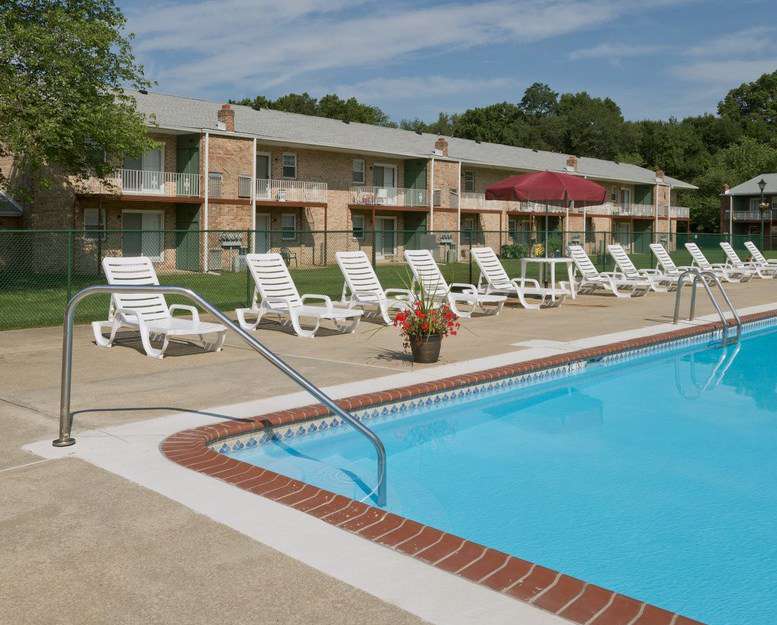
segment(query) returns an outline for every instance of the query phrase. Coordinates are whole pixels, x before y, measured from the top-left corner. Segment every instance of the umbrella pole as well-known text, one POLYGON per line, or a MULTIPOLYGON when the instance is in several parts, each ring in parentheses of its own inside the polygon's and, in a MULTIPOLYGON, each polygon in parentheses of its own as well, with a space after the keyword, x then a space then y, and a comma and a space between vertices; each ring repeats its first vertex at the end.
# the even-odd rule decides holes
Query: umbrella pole
POLYGON ((549 224, 548 209, 548 205, 546 201, 545 208, 545 227, 544 242, 545 256, 547 259, 549 255, 548 252, 548 230, 549 224))

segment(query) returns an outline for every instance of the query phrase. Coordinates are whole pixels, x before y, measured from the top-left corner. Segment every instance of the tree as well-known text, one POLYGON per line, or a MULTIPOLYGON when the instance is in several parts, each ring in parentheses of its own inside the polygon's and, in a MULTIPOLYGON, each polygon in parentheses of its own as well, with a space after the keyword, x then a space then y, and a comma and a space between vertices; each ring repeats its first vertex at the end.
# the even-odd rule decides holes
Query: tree
POLYGON ((525 145, 530 133, 529 128, 524 115, 517 105, 507 102, 468 110, 459 116, 454 127, 454 136, 475 140, 517 146, 525 145))
POLYGON ((518 107, 529 117, 540 118, 558 114, 559 103, 558 102, 558 93, 553 91, 547 84, 535 82, 526 89, 518 107))
POLYGON ((774 142, 777 129, 777 71, 770 74, 765 74, 753 82, 745 83, 730 91, 720 103, 718 107, 718 112, 723 119, 732 121, 740 126, 746 135, 763 142, 774 142))
POLYGON ((262 109, 270 109, 321 117, 392 127, 397 126, 390 119, 387 114, 377 107, 359 102, 356 98, 352 97, 346 100, 341 98, 335 94, 329 94, 317 99, 305 92, 301 94, 290 93, 273 100, 260 96, 238 100, 230 100, 230 103, 249 106, 257 110, 262 109))
POLYGON ((133 98, 125 93, 124 88, 144 89, 150 86, 131 51, 131 35, 124 35, 125 19, 112 0, 4 0, 0 5, 0 151, 13 155, 17 169, 42 176, 43 184, 50 183, 53 169, 63 174, 84 177, 93 174, 104 177, 124 155, 137 156, 154 144, 147 136, 145 120, 135 109, 133 98))
POLYGON ((593 98, 586 91, 574 94, 563 94, 559 100, 559 114, 564 120, 564 143, 562 151, 577 155, 582 155, 613 160, 617 154, 632 152, 636 136, 632 128, 627 126, 618 105, 609 98, 593 98))

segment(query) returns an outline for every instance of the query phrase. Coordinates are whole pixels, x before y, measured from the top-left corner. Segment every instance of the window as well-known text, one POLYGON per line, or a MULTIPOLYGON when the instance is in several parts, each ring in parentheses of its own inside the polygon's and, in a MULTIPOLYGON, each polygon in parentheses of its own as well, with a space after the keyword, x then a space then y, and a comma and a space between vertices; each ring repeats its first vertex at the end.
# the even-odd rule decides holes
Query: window
POLYGON ((161 262, 164 256, 164 211, 150 210, 124 210, 122 214, 122 255, 127 256, 148 256, 152 261, 161 262))
POLYGON ((296 240, 296 214, 292 213, 285 213, 281 215, 281 238, 283 241, 296 240))
POLYGON ((356 184, 365 184, 365 159, 353 159, 352 164, 352 182, 356 184))
POLYGON ((282 178, 295 179, 297 176, 297 158, 296 154, 290 153, 284 153, 282 156, 282 178))
POLYGON ((365 230, 365 216, 360 214, 352 214, 352 237, 360 241, 364 240, 365 230))
POLYGON ((208 175, 208 197, 222 197, 222 192, 223 174, 219 172, 210 172, 208 175))
POLYGON ((133 193, 164 193, 163 154, 161 147, 146 152, 140 157, 125 157, 123 164, 123 168, 121 172, 121 182, 123 191, 133 193))
POLYGON ((98 240, 98 238, 103 241, 106 239, 106 233, 105 210, 96 208, 84 208, 83 212, 84 230, 84 236, 88 239, 98 240))
POLYGON ((464 188, 464 192, 475 192, 475 173, 472 171, 464 171, 463 177, 464 181, 463 184, 464 188))
POLYGON ((777 210, 777 196, 773 196, 771 199, 771 206, 772 210, 777 210))

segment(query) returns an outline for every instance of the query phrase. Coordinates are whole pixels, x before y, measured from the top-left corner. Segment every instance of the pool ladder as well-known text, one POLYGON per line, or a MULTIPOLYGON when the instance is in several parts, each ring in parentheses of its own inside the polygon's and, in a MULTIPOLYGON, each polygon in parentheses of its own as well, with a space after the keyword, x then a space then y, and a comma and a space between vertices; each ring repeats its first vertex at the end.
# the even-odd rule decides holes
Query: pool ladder
POLYGON ((733 343, 738 343, 741 337, 742 323, 740 318, 728 295, 724 289, 718 277, 712 271, 695 268, 687 269, 681 273, 678 279, 676 293, 673 319, 673 323, 677 325, 679 318, 682 292, 687 276, 693 276, 690 309, 688 320, 692 321, 695 317, 697 283, 702 283, 722 323, 722 345, 726 346, 733 343), (734 337, 729 337, 729 324, 719 304, 710 287, 710 282, 714 283, 717 287, 733 317, 736 328, 736 333, 734 337))
POLYGON ((375 449, 377 456, 377 486, 369 495, 375 494, 378 506, 386 506, 386 454, 384 445, 378 436, 358 419, 336 404, 332 399, 300 373, 290 366, 267 347, 194 291, 186 288, 173 286, 132 286, 96 285, 82 289, 71 298, 66 307, 63 337, 63 353, 62 360, 59 437, 51 443, 57 447, 66 447, 74 444, 75 440, 71 435, 73 416, 71 409, 73 327, 77 306, 83 299, 91 295, 102 294, 156 293, 181 296, 194 302, 210 313, 228 328, 237 333, 245 342, 279 370, 298 384, 335 414, 368 439, 375 449))

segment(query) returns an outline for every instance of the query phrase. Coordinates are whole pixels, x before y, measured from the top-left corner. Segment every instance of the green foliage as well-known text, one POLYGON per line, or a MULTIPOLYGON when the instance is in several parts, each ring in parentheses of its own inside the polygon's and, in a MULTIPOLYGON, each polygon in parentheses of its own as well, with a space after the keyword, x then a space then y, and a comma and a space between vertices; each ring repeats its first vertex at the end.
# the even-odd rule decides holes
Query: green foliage
POLYGON ((528 248, 520 244, 514 243, 512 244, 504 244, 501 248, 501 258, 506 259, 519 259, 528 256, 528 248))
POLYGON ((112 0, 3 0, 0 4, 0 152, 14 154, 17 170, 43 175, 43 184, 50 183, 51 171, 81 177, 95 173, 102 177, 112 170, 117 159, 125 155, 139 155, 154 144, 148 138, 143 117, 135 111, 133 98, 124 94, 124 88, 144 89, 151 85, 144 77, 142 67, 136 63, 130 45, 131 36, 124 34, 125 18, 112 0))
POLYGON ((721 117, 738 125, 746 135, 762 142, 775 142, 775 128, 777 124, 777 71, 770 74, 765 74, 753 82, 743 84, 729 92, 718 106, 718 110, 721 117))
POLYGON ((553 91, 547 84, 535 82, 526 89, 520 102, 519 107, 524 114, 530 117, 542 118, 558 114, 559 108, 559 104, 558 93, 553 91))
POLYGON ((229 100, 234 104, 250 106, 258 110, 264 108, 321 117, 336 119, 349 122, 357 122, 392 127, 397 127, 380 108, 359 102, 356 98, 352 97, 345 100, 334 94, 329 94, 317 99, 305 92, 301 94, 293 93, 281 96, 275 100, 271 100, 263 96, 258 96, 252 99, 229 100))

